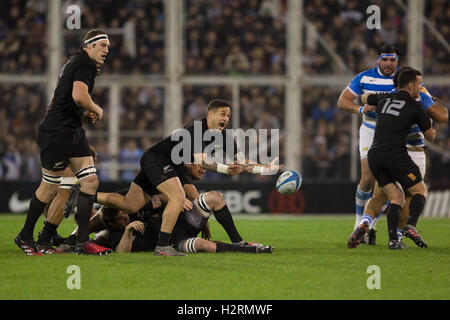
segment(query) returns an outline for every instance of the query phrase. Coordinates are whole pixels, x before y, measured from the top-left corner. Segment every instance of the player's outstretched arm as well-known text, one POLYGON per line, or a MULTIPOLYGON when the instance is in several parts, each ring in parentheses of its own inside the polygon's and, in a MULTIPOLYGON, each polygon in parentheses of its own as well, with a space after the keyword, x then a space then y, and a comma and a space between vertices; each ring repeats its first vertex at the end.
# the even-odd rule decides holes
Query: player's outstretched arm
POLYGON ((194 157, 195 163, 200 163, 202 164, 202 168, 206 170, 234 176, 242 172, 243 170, 243 166, 239 164, 234 164, 228 165, 216 162, 212 159, 207 157, 206 154, 202 153, 203 154, 194 154, 194 157))

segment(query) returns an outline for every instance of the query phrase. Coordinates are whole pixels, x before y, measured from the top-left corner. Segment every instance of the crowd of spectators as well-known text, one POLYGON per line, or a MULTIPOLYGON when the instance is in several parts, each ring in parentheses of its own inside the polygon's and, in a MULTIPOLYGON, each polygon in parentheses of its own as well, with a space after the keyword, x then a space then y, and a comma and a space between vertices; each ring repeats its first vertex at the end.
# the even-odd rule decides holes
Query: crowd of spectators
POLYGON ((250 0, 246 1, 232 0, 209 1, 205 0, 186 0, 184 39, 185 53, 184 52, 185 73, 190 74, 238 75, 249 74, 281 74, 285 72, 286 46, 286 0, 250 0))
POLYGON ((308 87, 303 89, 303 105, 304 109, 303 118, 302 154, 303 164, 303 173, 304 177, 308 178, 328 180, 332 179, 343 180, 350 178, 351 148, 351 125, 352 121, 349 113, 338 110, 336 105, 340 92, 335 89, 315 87, 308 87))
MULTIPOLYGON (((436 35, 431 28, 427 24, 424 30, 424 42, 423 47, 424 61, 424 72, 427 74, 433 74, 446 75, 450 74, 449 53, 442 43, 442 42, 437 39, 436 35)), ((450 27, 448 21, 450 21, 450 1, 446 0, 430 0, 425 2, 425 14, 426 18, 433 28, 437 31, 448 45, 448 41, 450 38, 450 27)))
POLYGON ((40 180, 40 161, 37 149, 36 141, 37 127, 45 112, 46 96, 45 87, 38 85, 8 85, 2 84, 0 90, 0 179, 13 180, 24 178, 31 180, 40 180))
POLYGON ((396 4, 392 1, 352 0, 345 1, 337 0, 312 0, 304 2, 304 17, 307 21, 303 39, 304 55, 302 62, 306 74, 332 74, 349 72, 357 73, 374 66, 377 56, 377 50, 383 43, 396 45, 399 50, 400 58, 405 58, 407 43, 406 33, 407 29, 406 13, 396 4), (380 16, 380 29, 369 29, 367 23, 370 14, 365 11, 371 5, 377 5, 381 9, 380 16), (347 68, 341 66, 330 54, 321 43, 320 40, 326 43, 329 49, 337 53, 347 68))
POLYGON ((97 28, 104 30, 110 30, 109 35, 111 49, 102 73, 107 74, 164 74, 164 27, 163 0, 129 0, 125 1, 105 0, 100 1, 96 0, 65 0, 62 6, 64 16, 68 16, 65 9, 71 5, 78 5, 81 10, 81 30, 67 30, 64 39, 65 44, 64 61, 79 48, 86 29, 97 28))
POLYGON ((29 1, 19 0, 10 0, 6 1, 0 1, 0 73, 15 74, 42 74, 46 72, 47 61, 46 60, 47 53, 46 28, 46 1, 42 0, 29 1))
MULTIPOLYGON (((183 24, 183 53, 184 73, 188 75, 258 75, 271 74, 282 75, 286 73, 287 0, 185 0, 183 24)), ((302 64, 306 75, 323 74, 357 73, 375 65, 378 47, 383 43, 395 44, 400 49, 400 58, 404 61, 407 45, 407 14, 396 2, 362 0, 312 0, 303 2, 304 15, 302 64), (381 8, 381 29, 368 29, 366 23, 368 16, 367 7, 374 4, 381 8), (329 50, 336 52, 347 68, 342 67, 330 54, 329 50)), ((164 31, 164 0, 62 0, 64 53, 63 62, 78 49, 85 31, 91 28, 110 29, 111 49, 101 76, 138 74, 165 75, 164 31), (74 4, 81 8, 81 30, 69 30, 65 27, 68 6, 74 4)), ((107 166, 113 159, 123 166, 118 179, 129 181, 137 171, 140 155, 164 134, 164 87, 148 85, 141 87, 121 87, 119 103, 119 146, 117 154, 111 155, 108 134, 109 126, 110 88, 97 86, 93 92, 94 100, 105 109, 103 120, 93 125, 86 125, 89 137, 98 152, 100 180, 108 181, 112 176, 107 166)), ((350 175, 351 133, 351 115, 337 110, 336 104, 341 88, 303 87, 302 102, 302 150, 303 176, 309 179, 348 179, 350 175)), ((14 84, 0 83, 0 179, 40 180, 40 165, 36 141, 36 129, 46 110, 48 89, 45 84, 14 84)), ((48 0, 0 0, 0 74, 47 74, 48 43, 47 36, 48 0)), ((281 85, 266 86, 240 85, 239 90, 239 108, 237 125, 231 118, 230 126, 244 129, 280 129, 280 159, 284 162, 285 87, 281 85)), ((233 101, 232 85, 184 85, 183 90, 183 125, 205 116, 208 101, 217 98, 233 101)), ((450 184, 450 177, 441 172, 449 172, 450 160, 450 136, 447 125, 434 124, 438 130, 437 147, 429 151, 429 177, 441 184, 450 184)), ((449 74, 448 52, 429 27, 425 25, 423 49, 425 74, 449 74)), ((425 3, 426 18, 445 39, 450 38, 450 1, 430 0, 425 3)), ((447 88, 429 88, 445 105, 450 106, 450 98, 447 88)))

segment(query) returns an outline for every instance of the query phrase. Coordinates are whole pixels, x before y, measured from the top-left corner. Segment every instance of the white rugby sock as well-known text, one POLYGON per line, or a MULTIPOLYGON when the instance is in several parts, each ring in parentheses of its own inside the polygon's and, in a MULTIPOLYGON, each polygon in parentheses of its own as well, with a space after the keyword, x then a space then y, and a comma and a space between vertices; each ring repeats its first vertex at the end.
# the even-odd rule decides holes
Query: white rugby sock
POLYGON ((371 191, 367 192, 361 190, 358 185, 356 192, 355 199, 355 204, 356 212, 354 229, 356 229, 356 227, 360 225, 362 216, 363 216, 365 206, 368 201, 371 197, 372 196, 372 192, 371 191))

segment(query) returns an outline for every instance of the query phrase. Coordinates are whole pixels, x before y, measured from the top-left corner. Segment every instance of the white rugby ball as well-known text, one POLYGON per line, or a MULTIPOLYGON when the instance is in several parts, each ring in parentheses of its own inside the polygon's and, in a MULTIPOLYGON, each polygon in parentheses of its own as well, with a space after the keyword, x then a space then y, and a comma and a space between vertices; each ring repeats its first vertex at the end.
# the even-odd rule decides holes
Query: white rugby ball
POLYGON ((289 170, 280 175, 277 181, 276 185, 277 191, 281 194, 285 195, 289 195, 294 193, 297 192, 300 187, 302 182, 302 178, 300 174, 293 170, 289 170))

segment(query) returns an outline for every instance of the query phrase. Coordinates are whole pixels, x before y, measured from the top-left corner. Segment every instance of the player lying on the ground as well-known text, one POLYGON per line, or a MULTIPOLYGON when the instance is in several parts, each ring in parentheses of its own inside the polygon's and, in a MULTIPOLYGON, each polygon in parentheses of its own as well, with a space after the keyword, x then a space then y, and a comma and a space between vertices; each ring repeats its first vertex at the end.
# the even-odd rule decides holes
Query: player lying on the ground
MULTIPOLYGON (((189 200, 195 201, 200 195, 192 182, 192 180, 201 180, 206 171, 204 170, 200 164, 188 164, 177 168, 177 175, 179 176, 186 194, 189 202, 185 206, 187 211, 193 207, 193 205, 189 200)), ((218 206, 212 211, 216 219, 226 231, 232 243, 240 245, 245 245, 246 243, 239 233, 235 225, 231 214, 228 207, 223 199, 218 206)), ((147 211, 157 206, 160 200, 161 195, 162 194, 151 196, 151 201, 144 206, 143 210, 147 211)), ((76 203, 76 192, 73 192, 68 200, 66 208, 69 211, 73 211, 73 207, 76 203)), ((125 190, 127 191, 109 194, 116 197, 124 197, 124 195, 128 194, 129 190, 125 190)), ((207 221, 204 231, 207 237, 208 230, 209 230, 207 221)), ((132 215, 134 212, 126 211, 132 215)), ((140 212, 142 209, 140 209, 135 212, 140 212)), ((131 189, 133 187, 133 183, 130 186, 131 189)))
MULTIPOLYGON (((210 214, 224 205, 224 201, 219 193, 215 191, 212 191, 200 194, 198 198, 193 201, 193 208, 180 213, 176 223, 169 243, 177 250, 184 253, 207 252, 215 253, 226 252, 273 253, 273 247, 249 243, 232 244, 222 242, 210 241, 210 234, 209 230, 206 226, 210 214), (201 231, 208 239, 197 237, 201 231)), ((103 206, 99 211, 100 219, 107 228, 96 235, 96 243, 112 248, 118 253, 129 252, 153 251, 156 246, 159 231, 162 220, 160 210, 154 208, 150 210, 142 210, 137 214, 128 214, 120 210, 103 206)), ((162 197, 161 200, 167 200, 162 197)))
MULTIPOLYGON (((414 241, 416 245, 423 248, 427 247, 426 243, 417 231, 416 227, 418 222, 419 216, 410 215, 409 205, 412 197, 407 191, 405 197, 405 204, 401 212, 398 233, 399 241, 403 235, 414 241)), ((406 145, 409 155, 419 168, 423 178, 426 172, 426 157, 424 149, 424 136, 420 129, 417 125, 413 125, 409 131, 407 136, 406 145)), ((420 94, 420 102, 427 114, 432 119, 437 122, 448 122, 448 111, 446 107, 438 103, 437 98, 431 97, 426 89, 422 87, 420 94)), ((370 223, 378 214, 388 199, 384 192, 380 189, 376 183, 374 189, 374 193, 371 199, 367 204, 365 208, 361 223, 370 223)), ((398 78, 400 73, 405 70, 411 69, 411 67, 403 67, 398 71, 394 77, 394 86, 398 91, 398 78)))
MULTIPOLYGON (((192 180, 201 180, 206 171, 204 170, 200 164, 188 164, 176 168, 177 174, 180 180, 187 198, 184 208, 188 210, 192 208, 192 203, 190 202, 199 197, 198 191, 192 182, 192 180)), ((228 207, 224 201, 222 206, 213 211, 216 220, 220 223, 227 233, 232 243, 239 244, 245 243, 238 231, 235 225, 228 207)), ((122 195, 118 193, 109 193, 107 194, 103 194, 108 196, 103 203, 104 204, 109 207, 114 207, 131 214, 140 210, 140 207, 133 211, 128 209, 124 204, 125 210, 119 206, 110 206, 111 198, 119 199, 119 202, 126 198, 126 195, 122 195)), ((77 188, 74 188, 66 207, 66 211, 73 211, 73 207, 76 203, 77 188)), ((135 183, 131 183, 130 189, 139 187, 135 183)), ((127 196, 130 192, 128 189, 127 196)))

